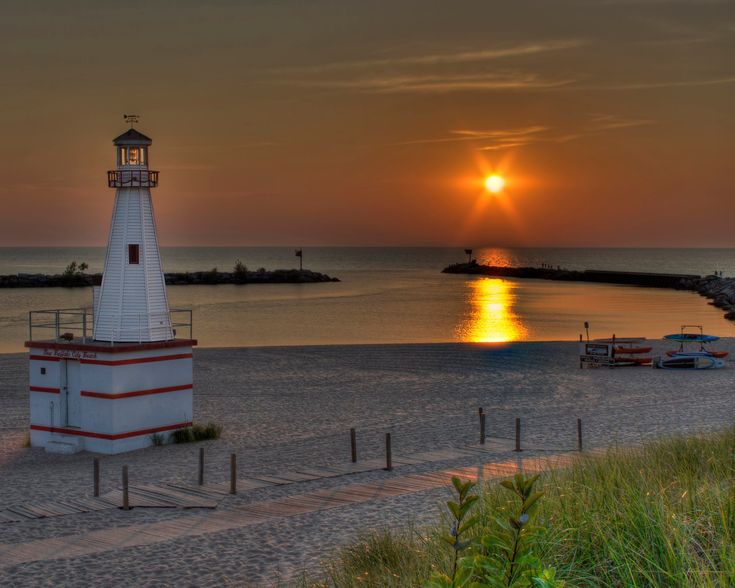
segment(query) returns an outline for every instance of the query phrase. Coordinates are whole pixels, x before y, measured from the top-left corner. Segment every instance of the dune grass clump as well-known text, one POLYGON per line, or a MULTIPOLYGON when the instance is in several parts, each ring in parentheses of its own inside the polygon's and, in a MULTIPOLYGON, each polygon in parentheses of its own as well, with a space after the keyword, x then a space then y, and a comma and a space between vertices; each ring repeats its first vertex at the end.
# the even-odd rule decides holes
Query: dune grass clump
POLYGON ((220 438, 223 428, 222 426, 212 422, 210 422, 205 425, 196 423, 191 427, 174 430, 171 435, 171 443, 184 443, 195 442, 220 438))
POLYGON ((508 481, 502 486, 495 482, 469 493, 469 488, 446 516, 449 521, 433 529, 396 533, 384 531, 367 536, 343 550, 325 569, 322 581, 311 586, 529 586, 622 587, 687 587, 702 588, 735 586, 735 428, 714 434, 666 439, 628 450, 612 450, 602 457, 583 456, 568 469, 546 473, 527 489, 528 479, 508 481), (508 571, 507 540, 518 534, 516 526, 521 522, 534 530, 526 536, 524 562, 528 562, 526 577, 510 581, 497 573, 503 564, 508 571), (522 493, 528 497, 543 492, 534 502, 530 520, 523 517, 522 493), (459 512, 468 496, 480 494, 465 511, 459 512), (479 557, 476 569, 470 559, 479 557), (491 570, 483 579, 482 570, 491 570))

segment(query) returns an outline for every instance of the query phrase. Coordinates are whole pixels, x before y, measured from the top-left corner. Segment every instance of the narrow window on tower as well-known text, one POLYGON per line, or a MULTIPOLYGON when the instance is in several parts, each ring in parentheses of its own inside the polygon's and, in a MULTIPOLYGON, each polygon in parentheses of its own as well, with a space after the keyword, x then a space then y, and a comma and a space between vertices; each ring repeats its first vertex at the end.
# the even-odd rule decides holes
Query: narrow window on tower
POLYGON ((128 244, 128 260, 129 264, 139 264, 139 244, 128 244))
POLYGON ((139 163, 139 149, 135 147, 129 149, 129 159, 128 163, 131 165, 138 165, 139 163))

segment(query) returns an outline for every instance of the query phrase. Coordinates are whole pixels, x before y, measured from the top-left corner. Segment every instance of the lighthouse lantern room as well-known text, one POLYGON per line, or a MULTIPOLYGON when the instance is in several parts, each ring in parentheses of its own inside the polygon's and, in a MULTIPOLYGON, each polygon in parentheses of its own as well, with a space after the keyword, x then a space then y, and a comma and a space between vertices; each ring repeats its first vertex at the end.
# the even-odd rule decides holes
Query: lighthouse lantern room
POLYGON ((95 452, 112 454, 142 448, 152 444, 154 435, 169 436, 174 430, 191 426, 193 418, 192 396, 193 389, 192 350, 196 343, 192 338, 191 310, 170 310, 160 254, 150 189, 158 186, 158 172, 148 169, 151 139, 133 127, 138 117, 127 117, 132 127, 112 141, 116 150, 116 169, 108 172, 108 183, 116 192, 101 284, 93 287, 92 309, 67 309, 31 311, 29 321, 29 336, 30 432, 32 446, 44 446, 47 451, 71 453, 84 449, 95 452), (188 338, 177 338, 177 331, 187 331, 188 338))

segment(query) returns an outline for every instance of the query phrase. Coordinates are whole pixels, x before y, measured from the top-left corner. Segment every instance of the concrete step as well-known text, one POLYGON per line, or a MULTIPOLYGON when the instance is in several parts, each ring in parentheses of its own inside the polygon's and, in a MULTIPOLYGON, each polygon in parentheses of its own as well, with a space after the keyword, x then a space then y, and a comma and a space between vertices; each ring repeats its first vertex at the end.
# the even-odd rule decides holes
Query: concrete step
POLYGON ((61 439, 56 439, 48 441, 45 446, 45 451, 48 453, 70 455, 81 451, 83 448, 79 439, 72 437, 61 439))

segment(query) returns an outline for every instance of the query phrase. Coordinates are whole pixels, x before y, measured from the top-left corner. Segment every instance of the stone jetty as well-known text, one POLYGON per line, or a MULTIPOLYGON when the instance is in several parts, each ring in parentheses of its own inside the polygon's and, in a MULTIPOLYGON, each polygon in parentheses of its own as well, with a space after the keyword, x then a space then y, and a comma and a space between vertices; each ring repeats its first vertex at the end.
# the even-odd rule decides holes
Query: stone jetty
POLYGON ((603 283, 694 291, 711 300, 709 304, 726 311, 724 317, 729 320, 735 320, 735 278, 711 275, 675 274, 594 270, 571 270, 560 268, 515 267, 482 265, 473 260, 472 262, 454 264, 442 269, 443 273, 478 275, 527 279, 538 279, 603 283))
MULTIPOLYGON (((339 279, 315 271, 294 269, 288 270, 267 270, 263 269, 256 271, 232 272, 221 272, 216 270, 188 272, 165 273, 166 285, 203 285, 226 284, 267 284, 339 282, 339 279)), ((71 275, 65 274, 38 274, 18 273, 20 274, 0 275, 0 288, 34 288, 57 287, 90 287, 101 282, 102 274, 94 274, 76 273, 71 275)))

